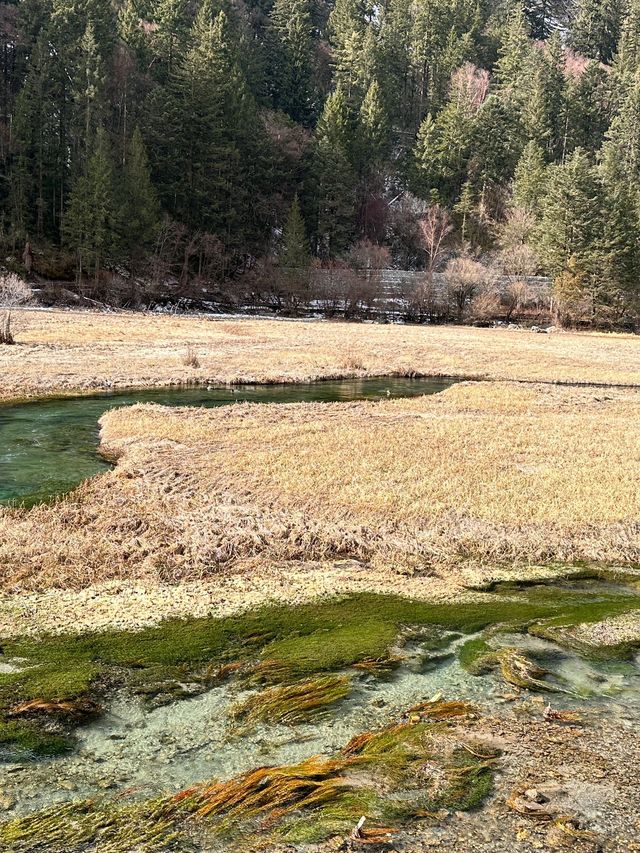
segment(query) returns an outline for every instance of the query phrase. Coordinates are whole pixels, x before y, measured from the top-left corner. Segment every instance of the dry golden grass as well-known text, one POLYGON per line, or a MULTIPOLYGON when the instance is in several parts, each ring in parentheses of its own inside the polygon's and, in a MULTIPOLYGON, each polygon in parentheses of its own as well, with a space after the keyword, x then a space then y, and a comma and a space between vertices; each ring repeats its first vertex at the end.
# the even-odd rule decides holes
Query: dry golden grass
POLYGON ((438 396, 375 403, 271 405, 240 405, 214 410, 138 406, 109 412, 102 419, 103 445, 121 460, 116 470, 91 481, 54 506, 0 511, 0 553, 4 588, 39 589, 55 585, 80 587, 110 579, 143 579, 168 583, 255 571, 280 562, 329 561, 351 556, 393 580, 399 572, 439 573, 455 583, 470 564, 485 572, 487 566, 577 561, 640 562, 640 394, 633 390, 602 390, 533 385, 463 383, 438 396))
POLYGON ((199 383, 303 381, 321 378, 391 374, 451 375, 478 378, 640 385, 640 340, 632 335, 555 333, 551 334, 458 327, 428 327, 234 319, 224 320, 188 317, 68 312, 20 312, 16 347, 0 347, 0 399, 115 387, 199 383))

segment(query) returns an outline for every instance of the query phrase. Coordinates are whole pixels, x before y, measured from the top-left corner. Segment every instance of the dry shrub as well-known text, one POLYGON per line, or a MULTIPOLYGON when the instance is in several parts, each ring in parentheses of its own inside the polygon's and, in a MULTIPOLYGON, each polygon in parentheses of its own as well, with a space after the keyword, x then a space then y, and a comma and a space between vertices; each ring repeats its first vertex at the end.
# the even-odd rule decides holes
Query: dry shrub
POLYGON ((183 360, 183 365, 196 369, 202 367, 196 351, 192 345, 189 345, 183 360))
POLYGON ((12 327, 12 308, 28 303, 34 294, 26 282, 13 272, 0 276, 0 308, 6 309, 0 315, 0 344, 11 345, 15 343, 12 327))
POLYGON ((346 370, 353 371, 366 371, 366 365, 361 354, 354 347, 346 352, 342 365, 346 370))
POLYGON ((463 256, 449 260, 444 274, 450 299, 453 303, 458 321, 462 321, 468 313, 473 302, 487 287, 490 282, 491 274, 485 266, 469 257, 463 256))
POLYGON ((524 281, 516 281, 509 284, 505 290, 502 297, 502 305, 505 310, 505 318, 508 323, 514 314, 519 312, 525 308, 530 300, 530 294, 528 284, 524 281))

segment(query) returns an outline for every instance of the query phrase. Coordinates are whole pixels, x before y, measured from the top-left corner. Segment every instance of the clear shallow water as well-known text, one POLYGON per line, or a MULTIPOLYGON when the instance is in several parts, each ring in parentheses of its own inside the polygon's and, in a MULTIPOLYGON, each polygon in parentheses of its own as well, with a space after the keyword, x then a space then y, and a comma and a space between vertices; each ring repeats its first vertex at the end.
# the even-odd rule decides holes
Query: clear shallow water
POLYGON ((372 400, 394 397, 408 397, 437 393, 452 385, 452 380, 440 379, 375 378, 363 380, 327 381, 303 384, 235 386, 204 388, 152 389, 95 396, 35 401, 18 405, 0 406, 0 503, 13 502, 30 504, 70 490, 86 479, 108 469, 110 465, 98 455, 98 419, 109 409, 139 403, 155 403, 170 406, 216 407, 241 402, 276 403, 372 400))
POLYGON ((590 663, 547 641, 518 634, 499 634, 491 640, 492 647, 515 646, 552 665, 574 695, 519 693, 494 674, 473 677, 459 665, 455 652, 470 636, 443 631, 446 641, 438 650, 420 640, 393 651, 404 661, 397 671, 383 679, 345 669, 354 686, 349 696, 325 716, 300 726, 260 725, 239 735, 234 730, 230 711, 235 703, 258 695, 231 682, 200 695, 153 709, 123 690, 112 697, 102 718, 77 730, 78 747, 71 755, 35 764, 24 763, 19 774, 9 774, 2 788, 14 798, 13 814, 24 814, 62 802, 81 798, 125 796, 146 799, 183 789, 195 783, 214 779, 225 780, 258 766, 296 763, 314 755, 332 755, 355 735, 399 721, 411 706, 440 694, 446 699, 465 699, 479 704, 482 713, 509 714, 516 707, 539 718, 547 701, 555 708, 576 708, 594 724, 600 714, 617 718, 623 726, 636 727, 640 718, 640 668, 637 660, 590 663))

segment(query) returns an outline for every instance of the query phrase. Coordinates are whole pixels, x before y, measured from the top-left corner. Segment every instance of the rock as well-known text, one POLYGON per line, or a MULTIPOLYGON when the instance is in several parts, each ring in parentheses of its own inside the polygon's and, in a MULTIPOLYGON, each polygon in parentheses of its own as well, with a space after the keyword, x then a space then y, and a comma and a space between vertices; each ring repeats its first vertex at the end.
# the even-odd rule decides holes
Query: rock
POLYGON ((524 791, 524 797, 531 802, 541 804, 545 803, 549 801, 548 797, 545 796, 539 791, 535 788, 530 788, 524 791))
POLYGON ((12 796, 3 792, 0 792, 0 811, 8 811, 13 808, 16 804, 16 799, 12 796))

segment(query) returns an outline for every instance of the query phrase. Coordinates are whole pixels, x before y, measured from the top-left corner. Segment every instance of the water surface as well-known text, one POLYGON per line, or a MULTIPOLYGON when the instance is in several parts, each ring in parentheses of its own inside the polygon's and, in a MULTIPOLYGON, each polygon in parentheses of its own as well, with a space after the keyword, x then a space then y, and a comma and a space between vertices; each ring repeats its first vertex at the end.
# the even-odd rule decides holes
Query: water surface
POLYGON ((154 403, 170 406, 216 407, 241 402, 276 403, 374 400, 389 397, 408 397, 438 393, 451 385, 453 380, 444 379, 372 378, 295 384, 153 389, 89 396, 34 401, 25 404, 0 406, 0 503, 14 502, 30 504, 70 490, 86 479, 108 469, 110 465, 98 455, 98 419, 109 409, 139 403, 154 403))

